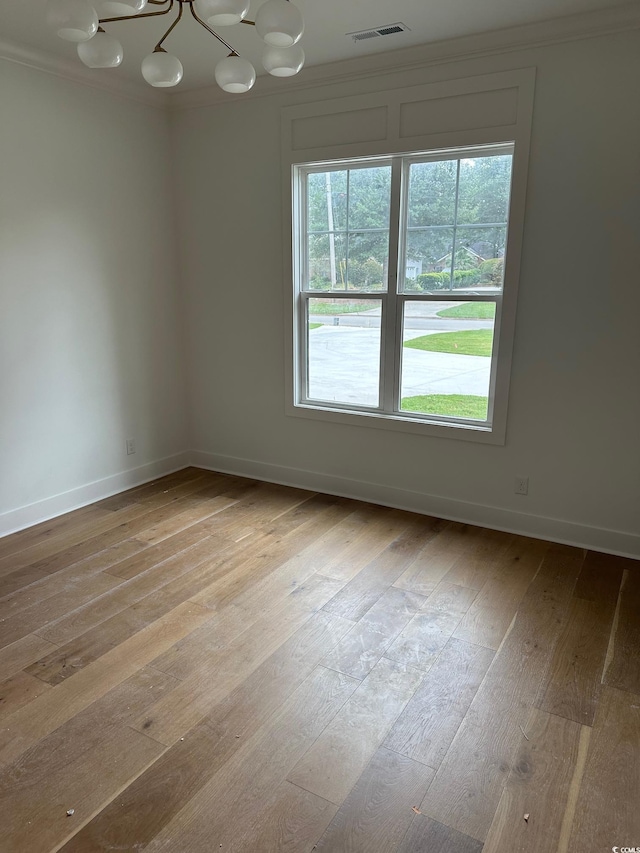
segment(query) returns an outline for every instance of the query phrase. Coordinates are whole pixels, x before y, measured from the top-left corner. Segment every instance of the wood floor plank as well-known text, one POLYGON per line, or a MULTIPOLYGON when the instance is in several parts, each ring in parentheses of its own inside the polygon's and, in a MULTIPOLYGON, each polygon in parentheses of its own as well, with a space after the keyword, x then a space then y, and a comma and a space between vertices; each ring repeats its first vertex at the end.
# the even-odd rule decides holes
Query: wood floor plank
POLYGON ((365 853, 388 853, 396 848, 402 840, 415 814, 412 809, 421 802, 434 775, 432 769, 381 747, 376 753, 333 819, 327 830, 314 847, 320 853, 344 853, 348 851, 361 851, 365 853))
POLYGON ((364 679, 384 654, 386 650, 426 602, 424 597, 404 590, 389 588, 351 630, 323 660, 324 665, 359 679, 364 679))
POLYGON ((273 655, 193 729, 180 740, 109 806, 98 815, 65 847, 65 851, 105 851, 124 848, 141 849, 171 821, 200 789, 242 748, 253 738, 300 685, 310 676, 322 656, 343 634, 351 624, 339 618, 318 612, 273 655))
POLYGON ((237 567, 238 571, 228 574, 219 582, 194 596, 192 600, 200 605, 217 610, 243 592, 258 579, 263 577, 314 544, 317 538, 330 531, 349 514, 350 507, 348 503, 318 495, 286 514, 280 517, 275 528, 271 530, 265 539, 246 549, 243 563, 237 567), (243 565, 251 558, 250 566, 243 565))
POLYGON ((441 610, 433 610, 425 607, 411 620, 403 631, 386 651, 386 655, 389 659, 415 667, 425 672, 429 670, 456 629, 460 621, 461 616, 457 613, 452 614, 441 610))
MULTIPOLYGON (((90 574, 104 571, 124 579, 129 579, 156 565, 163 560, 212 536, 211 526, 206 523, 235 507, 240 501, 228 505, 227 509, 206 516, 205 520, 185 528, 161 540, 158 544, 152 545, 135 537, 118 542, 94 554, 88 556, 53 574, 47 573, 37 582, 33 582, 27 587, 0 600, 0 617, 14 613, 37 601, 41 601, 58 591, 61 583, 68 585, 82 581, 90 574)), ((14 576, 13 575, 0 579, 0 586, 14 576)), ((220 533, 220 529, 227 525, 218 524, 215 532, 220 533)))
MULTIPOLYGON (((284 604, 295 595, 303 596, 305 586, 312 582, 313 570, 322 560, 316 555, 307 561, 306 543, 332 530, 346 510, 342 504, 327 505, 325 510, 282 536, 271 533, 238 550, 236 556, 225 562, 210 584, 191 596, 190 600, 209 607, 217 613, 209 626, 167 652, 155 665, 184 679, 203 665, 211 651, 225 647, 271 610, 284 604)), ((336 591, 344 584, 325 578, 322 583, 325 589, 336 591)))
POLYGON ((238 837, 232 838, 226 849, 232 853, 263 853, 270 851, 281 853, 298 853, 303 850, 319 849, 312 842, 319 838, 334 816, 337 809, 335 805, 324 800, 285 781, 278 788, 272 802, 264 809, 246 816, 238 837))
POLYGON ((397 853, 440 853, 480 853, 483 849, 482 843, 423 815, 416 815, 397 853))
POLYGON ((406 707, 393 726, 384 744, 389 749, 438 769, 479 688, 494 657, 494 651, 451 638, 406 707))
POLYGON ((591 726, 594 718, 623 571, 620 558, 590 553, 586 557, 576 584, 567 623, 558 643, 550 666, 543 683, 537 705, 543 710, 591 726))
POLYGON ((137 540, 149 545, 155 545, 186 529, 194 526, 208 518, 221 512, 233 505, 236 501, 223 495, 218 495, 207 500, 200 501, 194 506, 189 507, 182 512, 176 514, 166 521, 149 526, 135 536, 137 540))
POLYGON ((604 684, 640 695, 640 630, 637 617, 640 612, 640 573, 633 565, 631 570, 625 570, 622 582, 604 677, 604 684))
POLYGON ((179 505, 180 500, 186 500, 190 494, 202 487, 188 483, 171 490, 166 494, 160 493, 144 504, 134 504, 121 510, 108 513, 98 520, 93 520, 59 536, 32 546, 15 554, 0 559, 0 577, 27 566, 33 566, 51 573, 84 557, 102 550, 110 545, 128 538, 151 524, 171 516, 174 511, 174 505, 179 505))
MULTIPOLYGON (((0 579, 0 599, 3 599, 11 595, 19 592, 40 580, 49 577, 48 573, 42 570, 28 566, 6 575, 0 579)), ((0 612, 1 614, 2 608, 0 603, 0 612)))
POLYGON ((210 613, 197 605, 185 604, 176 608, 170 613, 109 652, 76 676, 33 700, 29 705, 12 714, 5 720, 0 733, 0 762, 5 764, 12 761, 40 740, 131 676, 139 669, 148 663, 163 649, 168 647, 210 618, 210 613))
POLYGON ((75 675, 83 668, 178 606, 187 602, 192 594, 209 585, 216 574, 225 570, 225 562, 233 554, 241 554, 243 544, 234 543, 224 547, 215 557, 200 564, 80 635, 60 646, 54 646, 28 668, 31 673, 48 682, 54 684, 75 675))
MULTIPOLYGON (((133 724, 138 730, 147 731, 160 742, 170 746, 201 720, 289 638, 333 595, 339 582, 316 575, 281 608, 277 608, 258 621, 226 647, 209 651, 205 648, 202 656, 203 668, 199 667, 176 687, 170 695, 133 724), (203 679, 203 671, 215 672, 215 679, 203 679)), ((162 660, 155 660, 153 665, 158 666, 162 660)))
POLYGON ((120 585, 123 581, 99 572, 78 583, 73 590, 64 590, 40 602, 35 603, 21 612, 0 620, 0 646, 8 645, 25 636, 38 630, 104 593, 120 585))
POLYGON ((463 616, 468 610, 477 596, 478 591, 472 588, 465 587, 458 584, 453 584, 442 580, 436 587, 425 603, 424 608, 433 611, 444 611, 452 615, 456 615, 463 616))
POLYGON ((452 549, 466 555, 495 560, 500 558, 506 551, 510 547, 520 540, 521 544, 534 541, 503 532, 473 525, 456 522, 450 522, 433 543, 436 548, 452 549))
POLYGON ((563 626, 573 590, 583 560, 582 551, 556 546, 549 551, 519 608, 510 630, 494 659, 443 761, 421 808, 424 813, 438 821, 480 841, 486 837, 521 738, 521 727, 525 726, 563 626))
POLYGON ((570 796, 571 787, 581 756, 582 746, 588 743, 590 729, 575 722, 536 710, 532 714, 526 729, 526 739, 523 735, 517 755, 483 848, 483 853, 527 853, 534 850, 538 853, 557 853, 570 796))
POLYGON ((442 533, 431 540, 421 551, 417 557, 394 582, 394 586, 429 597, 460 557, 460 552, 452 547, 446 548, 439 543, 442 533))
POLYGON ((20 672, 0 683, 0 722, 7 716, 27 704, 51 687, 28 673, 20 672))
POLYGON ((220 493, 228 482, 228 478, 214 475, 210 475, 199 481, 187 482, 165 492, 159 492, 143 503, 135 503, 120 510, 107 513, 101 519, 55 539, 0 560, 0 577, 28 566, 46 571, 50 574, 81 560, 98 554, 105 549, 121 543, 157 523, 170 519, 176 514, 220 493))
POLYGON ((353 579, 360 571, 377 557, 397 538, 406 530, 412 520, 410 514, 402 511, 364 505, 362 512, 370 521, 366 529, 337 560, 332 561, 323 569, 326 576, 347 582, 353 579))
POLYGON ((456 638, 494 649, 498 648, 529 586, 540 566, 546 547, 543 543, 535 542, 532 547, 527 541, 524 545, 519 541, 510 547, 504 556, 496 562, 493 574, 483 587, 455 632, 456 638))
POLYGON ((13 675, 31 664, 40 657, 53 651, 58 647, 32 633, 0 649, 0 681, 4 681, 13 675))
POLYGON ((4 851, 106 853, 115 849, 200 853, 309 853, 313 849, 352 853, 466 853, 519 851, 564 853, 625 844, 638 835, 640 660, 636 614, 640 611, 638 562, 298 489, 192 468, 164 477, 0 541, 0 642, 0 745, 0 847, 4 851))
POLYGON ((640 705, 637 695, 605 686, 599 700, 573 823, 568 843, 562 852, 585 850, 607 850, 614 845, 637 846, 637 840, 640 836, 640 774, 638 770, 638 756, 640 752, 640 705))
POLYGON ((605 607, 616 606, 620 586, 624 570, 634 565, 634 561, 612 555, 589 551, 586 555, 574 592, 575 597, 587 600, 601 602, 605 607))
POLYGON ((444 582, 455 584, 480 591, 490 578, 495 566, 495 559, 484 557, 478 557, 472 554, 468 554, 462 553, 455 561, 443 579, 444 582))
POLYGON ((363 681, 332 722, 287 777, 289 781, 337 805, 341 804, 384 739, 389 730, 417 688, 422 678, 422 673, 412 667, 390 661, 383 658, 363 681))
POLYGON ((613 607, 607 612, 602 603, 574 598, 571 605, 566 626, 560 638, 541 688, 541 694, 537 704, 542 710, 589 726, 593 725, 614 613, 613 607))
POLYGON ((385 550, 358 573, 324 609, 357 622, 417 557, 434 531, 432 522, 428 518, 415 520, 385 550))
POLYGON ((194 853, 209 853, 220 846, 230 846, 241 833, 246 820, 246 814, 273 806, 279 795, 279 788, 296 762, 332 720, 359 683, 345 675, 319 666, 295 692, 257 737, 247 742, 152 841, 145 849, 152 853, 162 850, 184 849, 194 853))
POLYGON ((25 667, 24 671, 44 683, 54 686, 76 675, 83 669, 98 659, 104 654, 114 648, 116 644, 112 643, 95 631, 90 631, 61 646, 52 646, 52 651, 25 667))
POLYGON ((58 645, 66 643, 154 592, 182 575, 191 571, 206 561, 210 561, 213 554, 223 550, 232 543, 208 538, 165 559, 160 556, 157 562, 144 572, 136 575, 129 581, 116 582, 113 588, 76 609, 71 613, 51 622, 45 628, 37 630, 39 635, 58 645))
POLYGON ((15 554, 30 547, 33 547, 63 535, 69 531, 105 517, 109 514, 107 510, 93 504, 40 523, 0 538, 0 558, 15 554))
POLYGON ((141 711, 169 679, 165 674, 141 671, 103 700, 71 720, 27 751, 14 763, 0 771, 0 801, 3 815, 2 836, 2 849, 8 853, 23 853, 27 851, 47 851, 60 845, 98 810, 111 801, 116 794, 155 760, 163 752, 163 746, 125 726, 126 708, 141 711), (67 816, 67 809, 74 809, 73 816, 67 816))
MULTIPOLYGON (((43 577, 4 597, 0 603, 0 613, 3 618, 24 610, 34 604, 42 602, 56 594, 62 589, 72 589, 76 584, 84 582, 90 575, 99 573, 109 569, 120 561, 128 559, 144 550, 146 546, 132 538, 118 543, 98 553, 70 565, 54 573, 45 573, 43 577)), ((4 579, 12 578, 13 574, 4 579)))
POLYGON ((193 467, 189 467, 124 491, 96 502, 94 506, 115 511, 129 506, 133 503, 144 503, 162 493, 169 493, 173 490, 186 484, 197 482, 201 486, 211 481, 211 472, 193 467))

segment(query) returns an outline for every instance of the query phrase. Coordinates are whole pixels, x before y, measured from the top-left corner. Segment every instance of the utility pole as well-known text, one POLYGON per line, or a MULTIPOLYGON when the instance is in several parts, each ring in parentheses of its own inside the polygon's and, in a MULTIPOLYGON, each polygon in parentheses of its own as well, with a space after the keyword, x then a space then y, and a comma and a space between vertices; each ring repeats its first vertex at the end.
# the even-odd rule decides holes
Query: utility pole
POLYGON ((328 226, 329 232, 329 247, 330 269, 331 285, 332 289, 336 289, 337 281, 335 245, 334 223, 332 197, 331 178, 331 173, 326 171, 325 178, 327 201, 328 226))

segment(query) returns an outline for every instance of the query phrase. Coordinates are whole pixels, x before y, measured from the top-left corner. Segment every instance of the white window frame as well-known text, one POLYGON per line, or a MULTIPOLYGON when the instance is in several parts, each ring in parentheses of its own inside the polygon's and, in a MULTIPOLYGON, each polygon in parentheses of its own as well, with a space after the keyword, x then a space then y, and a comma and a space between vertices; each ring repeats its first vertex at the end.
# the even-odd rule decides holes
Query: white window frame
MULTIPOLYGON (((288 331, 285 337, 286 415, 319 421, 497 445, 506 443, 508 401, 524 226, 527 176, 535 84, 534 67, 468 78, 459 79, 282 108, 282 139, 285 288, 285 317, 288 331), (491 424, 403 413, 392 413, 305 399, 301 382, 306 330, 301 326, 299 282, 304 268, 300 250, 301 199, 296 184, 300 169, 338 164, 354 160, 384 162, 399 156, 419 158, 467 149, 482 149, 492 146, 513 146, 511 193, 503 289, 496 303, 496 328, 493 345, 490 397, 491 424)), ((390 252, 390 287, 395 288, 402 248, 398 244, 395 256, 390 252)), ((385 320, 395 331, 403 313, 387 311, 385 320)), ((359 294, 349 291, 349 298, 385 298, 382 292, 359 294)), ((389 359, 385 360, 386 397, 390 394, 389 359)), ((392 216, 397 215, 402 199, 392 198, 392 216)), ((318 291, 316 297, 337 295, 318 291)), ((413 295, 404 293, 403 298, 408 302, 413 295)))

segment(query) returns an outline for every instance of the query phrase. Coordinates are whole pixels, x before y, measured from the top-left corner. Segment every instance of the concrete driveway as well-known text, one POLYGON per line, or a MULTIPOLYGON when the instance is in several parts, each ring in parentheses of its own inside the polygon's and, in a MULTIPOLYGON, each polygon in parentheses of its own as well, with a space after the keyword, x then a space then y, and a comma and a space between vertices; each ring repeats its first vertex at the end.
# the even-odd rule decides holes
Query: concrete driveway
MULTIPOLYGON (((312 399, 362 405, 378 405, 379 322, 381 318, 358 315, 342 315, 339 325, 324 325, 309 332, 309 394, 312 399), (377 320, 377 326, 363 325, 362 320, 377 320), (350 325, 354 321, 360 321, 360 325, 350 325)), ((488 357, 429 352, 403 347, 402 386, 401 397, 431 394, 458 394, 488 396, 490 361, 488 357)), ((484 328, 491 328, 491 321, 443 320, 431 317, 431 328, 405 328, 404 340, 443 331, 484 328)), ((328 323, 325 315, 311 321, 328 323)), ((429 318, 421 317, 422 322, 427 322, 429 318)), ((443 310, 441 303, 436 310, 443 310)))

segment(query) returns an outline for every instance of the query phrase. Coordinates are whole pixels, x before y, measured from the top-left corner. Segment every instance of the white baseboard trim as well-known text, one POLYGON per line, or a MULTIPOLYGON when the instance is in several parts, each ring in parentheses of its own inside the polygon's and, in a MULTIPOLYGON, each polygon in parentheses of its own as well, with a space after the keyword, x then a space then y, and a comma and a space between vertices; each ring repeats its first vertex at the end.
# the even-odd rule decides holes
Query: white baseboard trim
POLYGON ((329 475, 322 473, 200 451, 192 451, 189 455, 189 464, 200 468, 263 480, 284 485, 350 498, 456 521, 632 558, 640 560, 640 536, 626 532, 588 526, 573 522, 519 512, 511 510, 390 487, 384 485, 329 475))
POLYGON ((0 515, 0 538, 10 534, 126 490, 182 469, 189 465, 189 453, 181 453, 92 482, 68 491, 7 512, 0 515))

